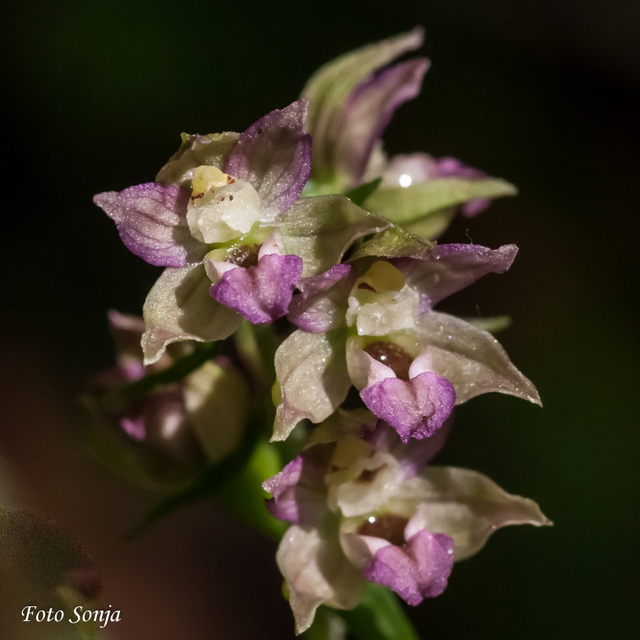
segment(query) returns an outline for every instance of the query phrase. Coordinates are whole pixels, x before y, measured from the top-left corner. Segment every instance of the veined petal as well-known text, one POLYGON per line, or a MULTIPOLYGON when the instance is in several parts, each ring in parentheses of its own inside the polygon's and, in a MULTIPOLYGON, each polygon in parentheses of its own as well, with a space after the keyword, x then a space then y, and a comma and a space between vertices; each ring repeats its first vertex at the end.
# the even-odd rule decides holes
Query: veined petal
POLYGON ((488 273, 503 273, 509 269, 518 251, 516 245, 504 245, 495 250, 472 244, 445 244, 436 246, 424 259, 413 259, 409 258, 396 260, 392 263, 406 276, 407 285, 420 293, 420 313, 428 312, 441 300, 466 287, 488 273))
POLYGON ((301 293, 294 296, 289 307, 288 320, 302 330, 313 333, 319 333, 338 328, 344 323, 344 316, 347 306, 348 293, 352 286, 355 275, 351 265, 343 264, 338 264, 322 274, 301 279, 297 285, 301 293))
POLYGON ((156 182, 167 185, 177 185, 186 189, 191 193, 191 185, 196 167, 203 165, 214 166, 220 168, 225 165, 228 157, 239 138, 239 134, 232 132, 218 133, 205 136, 182 133, 182 143, 179 149, 169 160, 156 176, 156 182))
POLYGON ((210 294, 214 299, 232 309, 254 324, 269 323, 287 314, 294 290, 303 268, 302 259, 295 255, 280 255, 273 253, 261 257, 257 265, 246 268, 239 267, 225 271, 217 282, 210 287, 210 294))
POLYGON ((149 263, 156 266, 179 267, 201 260, 207 248, 192 236, 188 227, 186 217, 189 193, 175 186, 165 186, 155 183, 147 183, 128 188, 120 192, 106 192, 94 196, 94 203, 101 207, 116 224, 122 241, 129 250, 149 263))
POLYGON ((518 524, 529 524, 540 526, 552 524, 542 513, 538 505, 532 500, 507 493, 487 477, 474 471, 452 467, 429 467, 421 474, 424 481, 424 502, 418 506, 416 514, 408 524, 405 535, 409 537, 423 529, 445 534, 453 539, 455 547, 454 556, 456 561, 469 557, 481 549, 492 532, 504 526, 518 524))
POLYGON ((281 232, 286 252, 300 256, 304 261, 303 277, 308 277, 325 272, 340 262, 345 253, 355 240, 363 236, 386 229, 389 225, 389 221, 381 217, 372 215, 357 206, 343 195, 302 198, 288 211, 278 218, 277 224, 281 232))
POLYGON ((433 371, 439 375, 446 377, 454 386, 456 394, 456 403, 460 404, 478 395, 494 391, 516 396, 537 404, 541 404, 539 396, 534 386, 512 363, 500 344, 492 335, 469 323, 448 314, 433 311, 423 315, 414 330, 431 353, 433 371))
POLYGON ((410 438, 422 439, 433 435, 449 416, 455 403, 455 392, 452 384, 447 379, 432 372, 424 372, 407 382, 396 378, 389 378, 361 390, 360 395, 366 406, 376 415, 387 422, 396 429, 401 439, 406 444, 410 438))
POLYGON ((361 597, 366 583, 360 571, 349 562, 340 548, 337 537, 323 538, 317 528, 302 527, 295 525, 288 529, 281 541, 276 557, 279 568, 286 581, 290 594, 290 602, 296 622, 296 633, 301 633, 311 626, 317 609, 323 603, 341 609, 352 609, 357 605, 361 597))
POLYGON ((335 158, 336 171, 348 178, 348 184, 358 184, 362 179, 375 144, 379 140, 397 108, 405 102, 417 96, 420 91, 423 77, 429 65, 429 61, 425 59, 414 59, 380 71, 356 87, 348 98, 343 111, 339 134, 336 141, 335 158))
POLYGON ((314 334, 297 330, 280 345, 275 356, 275 367, 281 398, 277 410, 272 441, 285 440, 298 422, 306 418, 317 424, 329 417, 345 399, 351 385, 347 372, 344 353, 344 339, 343 335, 323 334, 314 334))
POLYGON ((454 546, 453 541, 448 535, 433 534, 425 528, 411 536, 403 546, 387 545, 378 550, 371 561, 363 570, 363 576, 372 582, 387 586, 397 593, 409 604, 414 606, 420 604, 424 598, 439 596, 447 586, 448 577, 452 570, 454 546))
POLYGON ((324 518, 328 513, 326 501, 326 488, 324 482, 324 474, 326 470, 327 456, 320 446, 301 455, 287 465, 280 473, 265 481, 262 485, 263 489, 274 496, 266 504, 269 511, 275 518, 295 524, 320 526, 324 518))
POLYGON ((275 110, 260 119, 241 134, 226 164, 225 172, 235 177, 250 182, 259 194, 264 214, 272 218, 289 209, 298 199, 311 171, 311 136, 304 130, 308 106, 308 100, 300 100, 281 110, 275 110))
POLYGON ((149 292, 143 309, 146 331, 142 339, 145 366, 158 362, 168 344, 191 339, 200 342, 209 342, 225 339, 235 331, 243 319, 232 310, 214 300, 209 294, 210 281, 201 263, 176 269, 166 269, 149 292))
POLYGON ((423 29, 417 28, 410 32, 359 49, 344 55, 320 68, 310 79, 302 92, 302 96, 310 100, 307 126, 314 140, 313 177, 328 180, 334 179, 335 146, 341 129, 341 122, 346 101, 353 90, 362 82, 368 79, 373 72, 385 66, 404 53, 419 48, 423 41, 423 29))

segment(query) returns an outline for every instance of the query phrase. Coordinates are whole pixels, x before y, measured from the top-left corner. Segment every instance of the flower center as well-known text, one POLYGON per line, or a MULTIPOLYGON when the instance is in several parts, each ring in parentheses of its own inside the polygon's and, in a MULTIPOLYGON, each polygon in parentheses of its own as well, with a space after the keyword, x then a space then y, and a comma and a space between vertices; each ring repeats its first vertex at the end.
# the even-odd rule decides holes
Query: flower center
POLYGON ((366 272, 360 280, 358 288, 371 291, 378 293, 386 293, 392 291, 401 291, 405 285, 405 279, 403 274, 395 267, 388 262, 380 261, 376 261, 366 272))
POLYGON ((258 265, 258 256, 261 245, 259 244, 254 244, 252 245, 246 245, 237 247, 230 252, 227 257, 226 262, 245 268, 258 265))
POLYGON ((391 513, 387 513, 379 516, 372 516, 366 519, 356 532, 360 535, 372 536, 385 539, 392 544, 397 546, 401 546, 405 544, 404 531, 409 519, 391 513))
POLYGON ((260 199, 254 187, 249 183, 226 174, 216 167, 203 165, 195 169, 192 185, 192 193, 187 212, 187 221, 191 234, 197 239, 205 243, 227 242, 249 232, 255 222, 261 219, 262 213, 260 199))
POLYGON ((371 343, 363 349, 364 351, 383 364, 391 368, 398 378, 405 381, 409 381, 409 369, 413 360, 411 356, 401 347, 391 342, 376 341, 371 343))

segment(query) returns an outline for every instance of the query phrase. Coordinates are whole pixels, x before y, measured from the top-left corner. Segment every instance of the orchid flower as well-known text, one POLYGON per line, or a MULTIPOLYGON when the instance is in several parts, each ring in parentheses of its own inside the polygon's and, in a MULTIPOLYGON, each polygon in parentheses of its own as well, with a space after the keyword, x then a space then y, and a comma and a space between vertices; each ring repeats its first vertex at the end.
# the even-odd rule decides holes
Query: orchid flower
POLYGON ((421 46, 423 42, 423 30, 419 29, 362 48, 342 56, 324 66, 313 75, 303 90, 302 96, 310 100, 308 126, 314 141, 314 154, 310 181, 307 186, 307 193, 330 193, 343 192, 378 178, 382 179, 381 185, 365 200, 366 209, 384 216, 425 238, 434 238, 440 235, 449 223, 460 204, 465 216, 472 216, 486 208, 492 198, 516 194, 515 188, 505 181, 491 178, 481 171, 467 166, 452 157, 434 158, 424 153, 396 156, 388 160, 381 148, 381 137, 393 114, 403 103, 419 95, 423 77, 430 64, 426 58, 417 58, 394 64, 396 58, 421 46))
MULTIPOLYGON (((357 438, 349 427, 335 443, 315 446, 296 458, 277 475, 264 483, 264 489, 273 495, 267 505, 272 515, 292 524, 282 539, 277 555, 278 565, 286 581, 298 634, 311 626, 317 608, 323 604, 340 609, 353 609, 359 602, 366 580, 387 586, 398 593, 408 604, 417 605, 425 598, 437 596, 445 589, 454 562, 469 557, 481 549, 492 532, 503 526, 526 523, 539 526, 551 524, 533 501, 506 493, 486 477, 472 471, 451 467, 425 467, 443 444, 445 433, 441 431, 439 437, 403 445, 393 430, 381 420, 372 432, 362 425, 365 437, 357 438)), ((322 424, 317 428, 338 437, 335 425, 326 428, 322 424)))
MULTIPOLYGON (((114 452, 111 462, 124 474, 147 486, 160 487, 183 483, 206 463, 221 459, 237 447, 247 420, 248 390, 243 378, 224 355, 208 361, 181 381, 165 385, 140 398, 115 407, 102 407, 101 402, 109 393, 125 384, 141 380, 147 375, 163 371, 174 363, 174 357, 166 351, 157 363, 147 368, 143 367, 140 340, 144 330, 144 322, 141 318, 110 311, 108 317, 110 326, 116 345, 116 366, 94 376, 89 385, 89 393, 82 398, 97 423, 103 427, 98 432, 102 444, 110 443, 109 448, 114 452)), ((192 344, 183 343, 174 355, 178 357, 190 351, 192 344)))
MULTIPOLYGON (((275 364, 278 383, 275 396, 277 408, 273 440, 285 440, 299 421, 305 419, 317 424, 329 417, 345 400, 351 386, 355 386, 365 404, 372 412, 392 425, 404 440, 429 437, 442 425, 454 406, 482 393, 498 391, 540 403, 534 386, 513 365, 495 338, 472 323, 432 310, 437 303, 488 273, 504 273, 511 265, 518 249, 512 244, 493 250, 475 245, 422 245, 421 252, 372 262, 365 244, 354 255, 353 263, 339 265, 319 276, 300 279, 300 293, 294 296, 287 318, 301 329, 288 336, 276 353, 275 364), (367 269, 358 279, 355 274, 361 262, 367 269)), ((385 252, 382 241, 376 245, 376 251, 385 252)))
POLYGON ((167 267, 147 298, 144 311, 146 330, 143 340, 146 364, 156 363, 169 343, 183 340, 212 341, 226 338, 235 331, 244 317, 255 323, 269 322, 285 314, 302 267, 302 258, 283 254, 276 227, 276 219, 296 202, 308 178, 311 160, 311 139, 304 129, 307 101, 298 101, 285 109, 273 111, 259 120, 242 134, 227 133, 209 136, 183 136, 183 145, 159 173, 156 182, 131 187, 123 191, 100 194, 93 199, 115 222, 126 247, 151 264, 167 267))

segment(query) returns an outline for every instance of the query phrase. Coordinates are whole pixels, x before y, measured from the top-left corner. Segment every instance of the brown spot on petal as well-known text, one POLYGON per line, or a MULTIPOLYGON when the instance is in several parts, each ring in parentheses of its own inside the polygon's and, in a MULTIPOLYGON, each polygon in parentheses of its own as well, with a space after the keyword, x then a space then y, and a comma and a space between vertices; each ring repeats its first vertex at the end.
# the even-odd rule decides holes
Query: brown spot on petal
POLYGON ((404 531, 409 519, 391 513, 387 513, 377 517, 372 516, 363 522, 356 532, 360 535, 364 535, 382 538, 397 546, 401 546, 405 544, 404 531))
POLYGON ((413 359, 406 351, 399 346, 391 342, 378 341, 370 344, 363 350, 375 359, 391 368, 398 378, 405 381, 409 381, 409 369, 413 359))
POLYGON ((227 262, 245 268, 252 266, 256 266, 258 263, 258 255, 261 245, 257 244, 251 245, 243 245, 232 250, 227 257, 227 262))

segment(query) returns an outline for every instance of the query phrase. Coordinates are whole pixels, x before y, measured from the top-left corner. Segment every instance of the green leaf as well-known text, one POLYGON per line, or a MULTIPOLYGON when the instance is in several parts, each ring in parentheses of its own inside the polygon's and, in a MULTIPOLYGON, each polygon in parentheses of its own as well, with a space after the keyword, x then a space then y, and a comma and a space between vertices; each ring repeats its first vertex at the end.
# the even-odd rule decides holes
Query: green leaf
POLYGON ((382 178, 378 178, 370 182, 361 185, 346 192, 345 196, 349 198, 352 202, 358 206, 362 207, 365 202, 380 185, 382 178))
POLYGON ((441 178, 423 182, 415 183, 407 187, 382 187, 376 190, 367 200, 367 209, 374 213, 382 214, 394 222, 400 224, 406 224, 433 212, 459 205, 476 198, 493 198, 516 195, 518 190, 512 185, 504 180, 491 178, 478 180, 467 180, 456 178, 441 178))
POLYGON ((433 243, 424 241, 400 227, 395 225, 375 235, 361 244, 350 257, 348 261, 349 262, 365 257, 383 257, 390 258, 409 257, 422 258, 429 254, 435 245, 433 243))
POLYGON ((344 254, 356 239, 386 229, 390 223, 385 218, 371 214, 356 205, 343 195, 302 198, 290 209, 279 217, 277 222, 283 237, 286 252, 303 257, 304 265, 302 276, 305 277, 322 273, 340 262, 344 254))
POLYGON ((419 638, 413 626, 406 616, 396 596, 387 588, 369 582, 361 602, 354 610, 338 612, 346 622, 350 634, 359 640, 418 640, 419 638))

